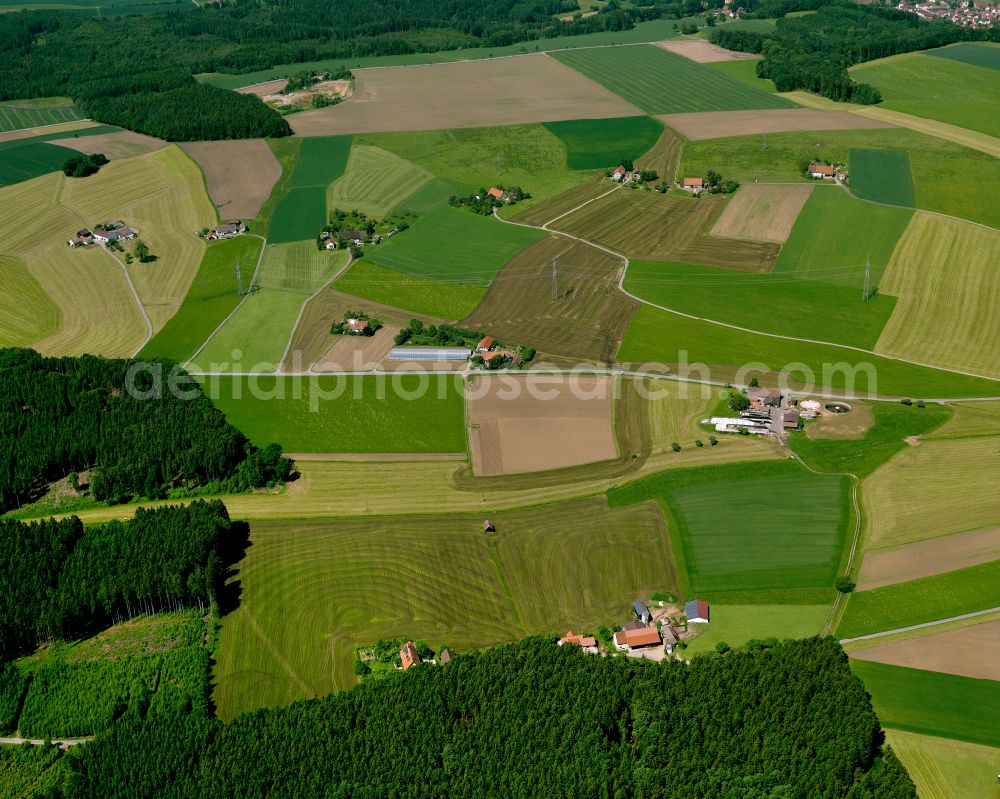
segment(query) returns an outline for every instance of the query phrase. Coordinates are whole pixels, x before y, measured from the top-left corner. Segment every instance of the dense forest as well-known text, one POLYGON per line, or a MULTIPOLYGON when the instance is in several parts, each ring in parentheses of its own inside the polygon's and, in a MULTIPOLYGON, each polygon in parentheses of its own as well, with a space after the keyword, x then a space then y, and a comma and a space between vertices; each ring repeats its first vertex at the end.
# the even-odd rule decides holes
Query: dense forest
POLYGON ((928 49, 968 39, 996 37, 996 32, 978 31, 956 25, 946 20, 924 21, 912 14, 874 6, 863 6, 852 3, 820 3, 815 0, 762 0, 754 6, 754 16, 775 16, 793 11, 818 9, 816 13, 779 19, 772 33, 722 27, 712 29, 709 35, 711 42, 730 49, 764 54, 756 69, 759 77, 773 80, 778 91, 807 90, 838 101, 872 104, 882 101, 880 93, 874 86, 855 82, 847 73, 850 65, 900 53, 928 49))
POLYGON ((882 733, 866 693, 834 639, 763 643, 727 655, 696 658, 690 667, 675 661, 659 665, 625 658, 599 658, 538 638, 459 657, 444 667, 424 665, 327 697, 241 715, 227 725, 199 714, 142 720, 125 719, 65 760, 62 789, 45 795, 69 799, 131 797, 365 797, 716 797, 727 799, 916 799, 913 784, 891 752, 881 753, 882 733))
POLYGON ((92 118, 172 140, 187 140, 289 135, 288 123, 256 97, 220 91, 196 82, 192 75, 210 71, 244 72, 304 61, 499 46, 557 36, 633 28, 635 22, 707 7, 707 0, 682 0, 657 6, 623 9, 613 2, 596 15, 562 22, 552 15, 579 9, 572 0, 544 0, 532 3, 509 0, 290 0, 278 3, 240 1, 189 6, 153 15, 91 18, 66 10, 0 14, 0 100, 69 95, 92 118))
MULTIPOLYGON (((221 501, 196 501, 188 505, 137 510, 131 521, 113 521, 99 527, 85 528, 77 517, 28 523, 0 517, 0 612, 0 658, 8 659, 27 652, 45 640, 78 638, 135 615, 191 607, 209 608, 215 605, 224 574, 224 563, 238 536, 221 501)), ((0 671, 0 687, 6 682, 0 671)))
POLYGON ((279 483, 289 477, 292 465, 275 443, 261 449, 252 445, 203 394, 197 383, 173 363, 159 362, 132 370, 137 362, 88 356, 47 358, 29 349, 0 349, 0 513, 41 496, 47 484, 73 473, 91 469, 90 492, 95 499, 116 502, 135 496, 164 497, 171 488, 192 489, 209 486, 227 493, 279 483), (168 374, 180 391, 169 391, 168 374))

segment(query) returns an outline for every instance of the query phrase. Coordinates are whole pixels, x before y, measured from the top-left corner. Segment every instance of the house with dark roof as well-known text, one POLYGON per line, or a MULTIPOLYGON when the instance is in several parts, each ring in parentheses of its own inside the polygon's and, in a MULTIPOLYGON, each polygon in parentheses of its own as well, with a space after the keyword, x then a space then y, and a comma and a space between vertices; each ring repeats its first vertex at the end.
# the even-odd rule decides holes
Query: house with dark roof
POLYGON ((749 387, 747 391, 746 395, 751 404, 759 406, 760 408, 775 407, 780 407, 782 400, 782 396, 779 390, 761 387, 749 387))
POLYGON ((685 615, 689 624, 694 623, 709 623, 710 619, 709 602, 702 600, 692 599, 685 604, 685 615))
POLYGON ((417 651, 413 641, 408 641, 400 651, 400 655, 403 671, 407 670, 412 666, 420 663, 421 659, 417 651))
POLYGON ((640 600, 633 601, 633 610, 637 619, 644 624, 648 624, 652 619, 651 613, 647 606, 640 600))

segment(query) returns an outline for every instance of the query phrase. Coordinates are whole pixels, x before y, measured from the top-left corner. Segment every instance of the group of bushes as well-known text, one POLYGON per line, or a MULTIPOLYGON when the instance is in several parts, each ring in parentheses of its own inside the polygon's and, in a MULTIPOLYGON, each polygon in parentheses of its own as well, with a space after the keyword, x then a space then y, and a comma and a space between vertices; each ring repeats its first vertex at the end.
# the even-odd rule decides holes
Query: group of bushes
POLYGON ((107 157, 101 153, 83 154, 68 159, 63 165, 62 169, 64 174, 68 177, 80 178, 89 176, 99 171, 100 167, 108 163, 107 157))

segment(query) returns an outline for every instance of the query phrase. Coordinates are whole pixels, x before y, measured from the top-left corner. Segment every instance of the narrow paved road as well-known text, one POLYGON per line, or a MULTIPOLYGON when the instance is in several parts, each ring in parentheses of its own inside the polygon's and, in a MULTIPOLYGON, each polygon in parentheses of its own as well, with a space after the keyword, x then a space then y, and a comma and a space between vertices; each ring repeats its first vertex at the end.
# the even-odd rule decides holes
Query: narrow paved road
POLYGON ((869 640, 901 633, 927 628, 965 619, 972 618, 1000 611, 1000 607, 994 607, 988 609, 954 616, 942 619, 924 623, 846 639, 841 639, 839 643, 844 644, 858 641, 869 640))

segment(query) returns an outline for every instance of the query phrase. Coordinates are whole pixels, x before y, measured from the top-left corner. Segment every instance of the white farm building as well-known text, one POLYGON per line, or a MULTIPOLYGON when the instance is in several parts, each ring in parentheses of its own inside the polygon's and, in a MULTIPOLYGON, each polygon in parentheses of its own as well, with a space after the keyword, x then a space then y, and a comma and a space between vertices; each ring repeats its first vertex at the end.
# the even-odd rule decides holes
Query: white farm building
POLYGON ((472 349, 460 347, 415 347, 396 347, 390 350, 388 357, 389 361, 415 361, 454 362, 466 361, 472 356, 472 349))

